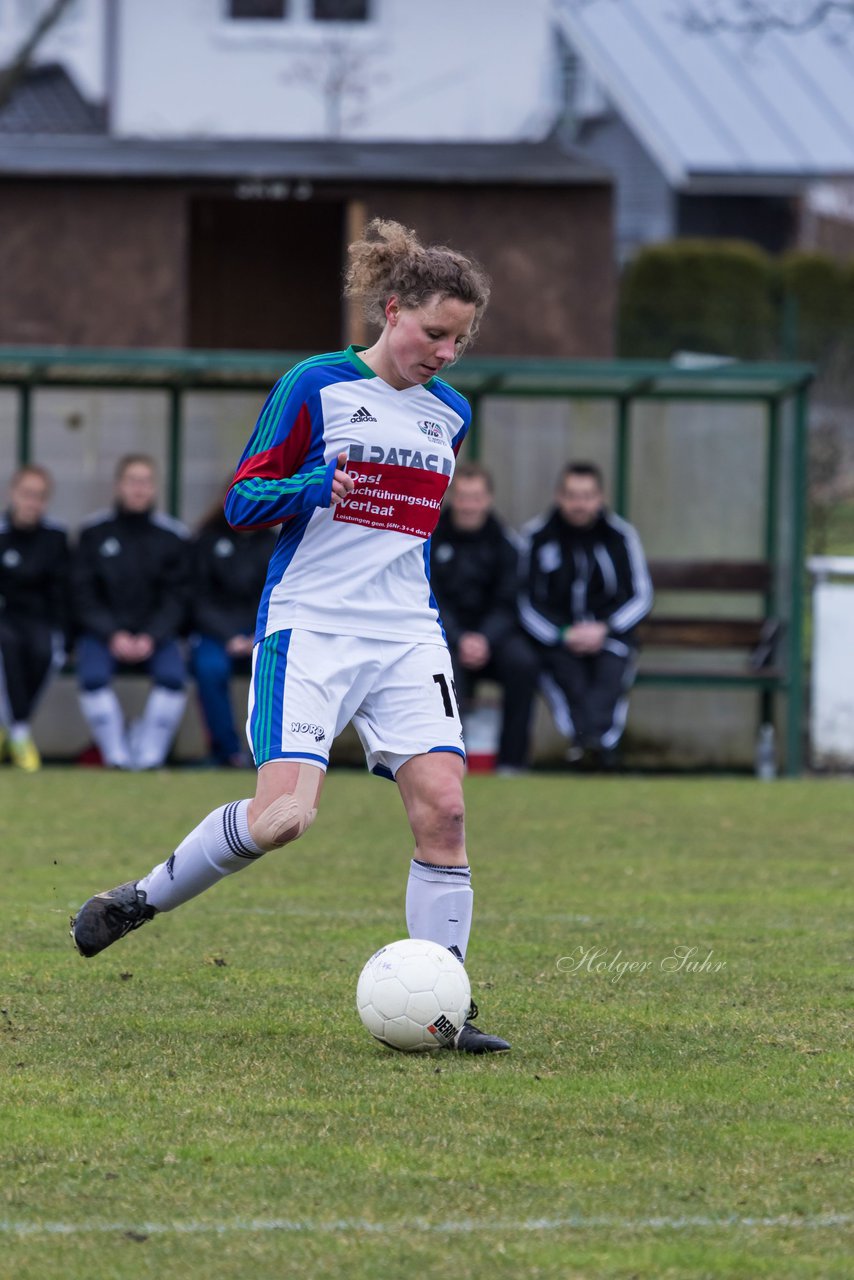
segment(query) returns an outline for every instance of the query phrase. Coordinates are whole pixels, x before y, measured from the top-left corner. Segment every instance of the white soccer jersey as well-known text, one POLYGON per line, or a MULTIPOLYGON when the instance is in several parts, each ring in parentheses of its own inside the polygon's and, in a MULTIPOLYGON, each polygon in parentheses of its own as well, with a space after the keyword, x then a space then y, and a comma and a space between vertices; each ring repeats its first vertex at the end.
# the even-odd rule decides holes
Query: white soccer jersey
POLYGON ((282 524, 259 609, 256 642, 278 631, 293 628, 382 639, 444 643, 444 635, 429 581, 429 540, 438 519, 441 502, 453 474, 455 458, 470 423, 470 408, 464 398, 437 377, 425 385, 397 390, 377 376, 350 347, 347 351, 314 357, 298 365, 279 381, 267 399, 226 499, 226 514, 233 527, 243 529, 282 524), (339 453, 347 453, 346 468, 356 486, 342 503, 330 507, 333 476, 339 453))

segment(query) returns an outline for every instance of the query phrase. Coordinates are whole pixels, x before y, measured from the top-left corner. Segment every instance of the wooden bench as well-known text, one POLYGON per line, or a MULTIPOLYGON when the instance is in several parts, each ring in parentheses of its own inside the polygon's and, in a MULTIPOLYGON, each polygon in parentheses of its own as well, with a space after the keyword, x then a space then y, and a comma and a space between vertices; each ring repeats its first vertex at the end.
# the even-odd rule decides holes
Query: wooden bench
POLYGON ((637 683, 719 685, 754 687, 772 690, 786 682, 786 672, 779 653, 783 623, 769 613, 767 605, 772 593, 773 567, 766 561, 694 560, 652 560, 648 566, 657 598, 651 615, 638 627, 642 654, 637 683), (732 610, 732 605, 719 605, 711 609, 680 613, 670 611, 675 596, 689 594, 755 597, 755 611, 751 617, 732 610), (727 660, 726 655, 740 655, 740 661, 727 660), (672 650, 670 657, 655 651, 672 650), (692 654, 688 661, 681 655, 692 654))
MULTIPOLYGON (((695 560, 651 560, 648 568, 657 594, 652 614, 638 627, 641 650, 637 685, 748 690, 757 700, 757 725, 774 721, 774 702, 778 694, 788 694, 791 680, 784 660, 787 638, 783 623, 768 610, 773 596, 774 568, 765 561, 695 560)), ((553 765, 564 757, 566 745, 540 700, 537 711, 533 740, 535 762, 553 765)), ((788 737, 780 749, 789 774, 799 771, 799 754, 788 737)), ((478 702, 501 703, 501 686, 486 682, 478 687, 478 702)), ((629 730, 633 722, 629 711, 629 730)))

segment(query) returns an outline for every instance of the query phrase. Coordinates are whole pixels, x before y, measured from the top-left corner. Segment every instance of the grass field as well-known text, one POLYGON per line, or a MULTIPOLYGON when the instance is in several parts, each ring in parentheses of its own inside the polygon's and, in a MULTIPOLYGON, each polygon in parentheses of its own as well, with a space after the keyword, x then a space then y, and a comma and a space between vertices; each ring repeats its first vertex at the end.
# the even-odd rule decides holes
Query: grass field
POLYGON ((839 501, 832 506, 818 525, 813 521, 809 530, 807 544, 809 554, 834 555, 854 555, 854 502, 846 501, 839 501))
POLYGON ((319 821, 296 850, 275 854, 88 962, 76 955, 67 936, 68 913, 88 894, 148 870, 209 808, 245 793, 249 776, 183 772, 131 777, 65 769, 25 777, 0 774, 0 866, 3 922, 0 1276, 16 1280, 194 1277, 231 1278, 572 1277, 850 1277, 854 1218, 851 1188, 852 972, 850 905, 854 786, 847 782, 543 777, 468 782, 470 848, 475 869, 475 929, 467 963, 484 1026, 510 1038, 514 1052, 495 1059, 395 1055, 369 1039, 352 1009, 356 975, 375 947, 400 935, 409 838, 394 786, 342 771, 330 776, 319 821), (668 957, 695 946, 694 970, 668 957))

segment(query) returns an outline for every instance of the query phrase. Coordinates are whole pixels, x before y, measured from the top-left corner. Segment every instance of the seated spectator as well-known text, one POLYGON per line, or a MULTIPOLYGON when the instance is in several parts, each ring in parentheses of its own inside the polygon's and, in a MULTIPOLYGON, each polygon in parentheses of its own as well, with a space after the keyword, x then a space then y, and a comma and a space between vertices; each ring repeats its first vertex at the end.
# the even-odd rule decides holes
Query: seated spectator
POLYGON ((45 517, 52 487, 50 475, 43 467, 28 465, 21 468, 12 478, 7 513, 0 518, 0 760, 8 755, 14 765, 28 773, 40 769, 41 759, 31 733, 31 718, 53 670, 63 663, 68 623, 68 594, 69 548, 64 530, 45 517))
POLYGON ((543 675, 541 684, 559 729, 570 740, 568 758, 575 762, 588 750, 603 768, 613 767, 626 719, 629 691, 635 675, 638 647, 635 628, 652 607, 652 588, 640 539, 634 527, 605 509, 601 472, 593 464, 575 463, 565 467, 558 484, 555 506, 549 513, 530 522, 523 531, 522 582, 520 601, 520 619, 539 649, 543 675))
POLYGON ((223 509, 224 493, 202 522, 193 547, 193 569, 191 595, 191 636, 190 665, 197 684, 214 764, 229 767, 242 767, 251 763, 243 735, 236 731, 230 696, 230 684, 233 674, 250 674, 257 609, 266 578, 269 559, 277 538, 270 530, 234 531, 228 524, 223 509))
POLYGON ((503 711, 497 763, 500 772, 518 772, 528 766, 531 710, 538 679, 538 664, 532 648, 519 628, 516 613, 518 555, 493 511, 493 490, 490 474, 476 463, 460 463, 457 468, 446 505, 431 540, 431 582, 452 657, 457 695, 463 712, 472 700, 477 682, 485 677, 502 685, 503 711))
POLYGON ((116 473, 114 510, 93 515, 83 527, 73 562, 72 581, 73 607, 78 634, 77 661, 81 708, 106 766, 124 769, 151 769, 163 765, 182 718, 185 702, 185 662, 178 638, 185 626, 189 569, 189 545, 183 524, 155 510, 157 475, 154 460, 144 455, 128 455, 119 462, 116 473), (127 729, 119 702, 111 683, 116 672, 144 670, 153 681, 142 717, 127 729))

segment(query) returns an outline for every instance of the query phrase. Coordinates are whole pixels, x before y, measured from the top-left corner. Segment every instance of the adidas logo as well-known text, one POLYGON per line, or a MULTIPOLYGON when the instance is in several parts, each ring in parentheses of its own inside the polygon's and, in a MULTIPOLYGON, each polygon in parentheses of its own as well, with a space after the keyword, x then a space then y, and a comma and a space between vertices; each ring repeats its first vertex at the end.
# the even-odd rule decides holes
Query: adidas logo
POLYGON ((377 420, 363 405, 354 413, 350 420, 351 423, 358 423, 377 422, 377 420))

